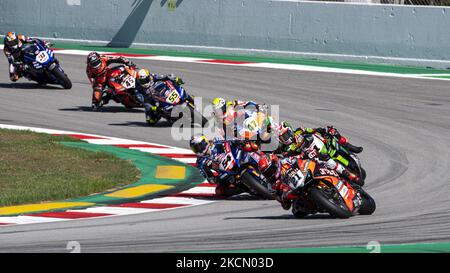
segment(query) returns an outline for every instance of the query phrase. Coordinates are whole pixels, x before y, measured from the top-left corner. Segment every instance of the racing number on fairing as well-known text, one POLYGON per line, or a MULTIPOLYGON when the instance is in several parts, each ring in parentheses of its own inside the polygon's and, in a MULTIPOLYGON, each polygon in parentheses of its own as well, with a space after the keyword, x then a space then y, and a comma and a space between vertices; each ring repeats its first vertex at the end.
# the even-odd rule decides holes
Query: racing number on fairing
POLYGON ((252 119, 248 119, 244 122, 247 124, 245 124, 249 131, 253 132, 257 131, 258 127, 258 124, 255 118, 250 118, 252 119))
POLYGON ((231 165, 232 159, 231 155, 228 154, 225 158, 221 161, 220 166, 223 170, 227 170, 229 169, 229 165, 231 165))
POLYGON ((40 63, 45 63, 49 58, 48 54, 44 51, 42 51, 36 56, 36 60, 40 63))
POLYGON ((167 102, 168 102, 172 104, 173 104, 178 100, 179 96, 178 92, 175 90, 173 90, 169 96, 168 95, 167 102))
POLYGON ((128 89, 136 87, 135 86, 135 79, 130 75, 128 75, 123 79, 122 84, 123 86, 128 89))

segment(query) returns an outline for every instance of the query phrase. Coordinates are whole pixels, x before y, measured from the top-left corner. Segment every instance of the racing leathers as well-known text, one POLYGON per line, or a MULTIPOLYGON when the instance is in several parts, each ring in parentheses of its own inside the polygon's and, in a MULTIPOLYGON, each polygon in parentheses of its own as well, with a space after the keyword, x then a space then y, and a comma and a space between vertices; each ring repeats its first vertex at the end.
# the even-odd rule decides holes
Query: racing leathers
POLYGON ((122 64, 131 67, 135 66, 131 61, 124 57, 115 57, 100 55, 101 60, 102 64, 100 69, 95 69, 87 65, 86 69, 86 73, 89 80, 91 84, 93 90, 92 105, 94 109, 108 103, 111 98, 112 94, 111 92, 107 92, 103 93, 103 91, 108 85, 108 72, 113 68, 109 67, 112 64, 122 64))
POLYGON ((8 60, 9 66, 9 74, 10 80, 14 82, 20 79, 20 77, 25 76, 26 68, 25 64, 23 64, 23 58, 22 45, 26 43, 37 43, 41 44, 46 47, 48 47, 52 44, 43 40, 37 38, 33 38, 20 34, 16 36, 21 45, 14 49, 9 47, 5 41, 3 51, 8 60))
POLYGON ((268 117, 267 112, 267 105, 263 104, 258 104, 253 101, 245 101, 236 100, 227 102, 226 110, 222 115, 216 112, 215 117, 216 125, 219 131, 219 134, 225 139, 233 139, 238 138, 242 140, 250 140, 248 139, 257 140, 253 138, 255 133, 261 131, 269 133, 272 125, 271 122, 267 122, 268 117))
POLYGON ((183 80, 179 77, 172 74, 166 75, 151 74, 152 82, 151 80, 150 86, 146 88, 138 84, 136 88, 137 93, 143 96, 146 116, 146 120, 148 124, 153 125, 157 123, 161 119, 161 115, 159 111, 159 105, 155 98, 158 97, 163 97, 163 94, 157 94, 158 91, 155 88, 158 82, 165 81, 169 81, 176 87, 180 86, 180 85, 184 84, 183 80))
POLYGON ((355 146, 350 143, 349 142, 347 138, 341 135, 337 129, 332 126, 329 126, 325 127, 320 127, 316 128, 302 127, 297 128, 296 131, 302 134, 312 134, 317 132, 318 133, 328 141, 330 142, 331 138, 336 138, 340 144, 344 146, 354 153, 361 153, 363 149, 363 147, 357 146, 355 146))
MULTIPOLYGON (((233 195, 239 193, 239 189, 234 186, 234 177, 229 175, 224 169, 229 159, 224 142, 216 138, 215 141, 209 141, 209 145, 207 151, 202 155, 198 155, 196 165, 202 175, 206 178, 209 183, 216 184, 216 193, 218 196, 223 195, 233 195)), ((245 164, 250 157, 244 158, 243 156, 241 164, 245 164)), ((237 144, 238 142, 241 146, 241 142, 237 140, 237 144)))
POLYGON ((285 145, 281 144, 277 151, 274 153, 281 153, 285 157, 300 155, 302 158, 307 159, 315 160, 320 164, 324 164, 328 168, 332 170, 336 170, 338 174, 352 181, 359 181, 359 178, 354 174, 347 170, 343 165, 331 158, 331 157, 327 148, 324 144, 325 139, 320 139, 320 136, 315 135, 310 133, 305 133, 305 129, 297 129, 294 133, 295 140, 289 145, 285 145))

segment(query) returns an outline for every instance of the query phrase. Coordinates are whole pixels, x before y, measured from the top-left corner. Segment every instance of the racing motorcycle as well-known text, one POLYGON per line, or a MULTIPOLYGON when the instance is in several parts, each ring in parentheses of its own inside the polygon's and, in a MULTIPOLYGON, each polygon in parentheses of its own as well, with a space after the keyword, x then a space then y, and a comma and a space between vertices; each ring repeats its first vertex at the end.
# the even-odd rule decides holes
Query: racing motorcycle
POLYGON ((358 185, 349 182, 341 178, 336 171, 329 169, 314 161, 296 158, 293 164, 288 164, 282 165, 282 180, 284 184, 288 185, 291 191, 286 197, 292 201, 292 213, 297 217, 301 218, 310 214, 321 213, 328 213, 333 216, 339 218, 348 218, 356 214, 367 215, 374 213, 376 206, 374 199, 358 185))
MULTIPOLYGON (((261 144, 270 143, 272 134, 272 128, 276 127, 276 126, 271 116, 266 113, 268 112, 264 109, 256 110, 251 110, 243 109, 237 111, 244 111, 243 115, 237 114, 238 117, 232 120, 231 122, 224 120, 224 122, 227 126, 227 130, 231 130, 233 132, 234 136, 241 140, 249 141, 253 142, 260 147, 262 147, 261 144), (234 128, 230 128, 231 125, 234 128)), ((232 113, 227 116, 236 116, 232 113)), ((224 139, 228 136, 223 135, 224 139)), ((269 152, 264 150, 263 152, 269 152)))
POLYGON ((47 84, 56 84, 60 85, 65 89, 72 89, 72 83, 61 67, 58 60, 54 56, 54 51, 42 43, 37 41, 35 42, 25 43, 22 49, 23 55, 23 73, 26 78, 30 80, 35 81, 42 85, 47 84))
POLYGON ((245 192, 260 196, 267 199, 274 199, 273 195, 269 192, 266 179, 264 177, 260 172, 258 168, 258 163, 261 157, 260 152, 246 152, 242 149, 243 145, 243 142, 239 140, 216 140, 214 144, 223 144, 225 156, 223 158, 219 163, 216 169, 212 170, 214 177, 220 177, 222 181, 228 185, 221 185, 226 186, 231 184, 245 192))
POLYGON ((355 174, 360 178, 360 182, 361 186, 364 185, 364 181, 366 177, 366 173, 365 169, 361 165, 361 161, 357 155, 349 151, 345 146, 340 144, 337 138, 331 135, 326 138, 322 136, 318 133, 313 133, 312 136, 313 136, 315 145, 320 149, 325 148, 328 152, 331 158, 340 163, 344 166, 351 172, 355 174))
POLYGON ((98 107, 94 108, 94 110, 99 110, 102 105, 107 103, 111 99, 118 103, 122 104, 129 109, 143 107, 143 106, 140 102, 136 100, 135 96, 133 95, 136 90, 136 84, 137 72, 135 67, 131 67, 124 65, 119 65, 114 67, 107 72, 107 81, 108 83, 103 90, 94 90, 93 95, 93 100, 98 107), (111 85, 111 79, 115 80, 114 81, 115 85, 111 85))
POLYGON ((187 109, 191 116, 191 124, 199 124, 203 126, 207 123, 207 119, 199 112, 195 105, 193 96, 189 95, 181 85, 175 85, 169 80, 162 81, 157 81, 154 85, 154 91, 147 99, 152 101, 157 107, 157 113, 158 119, 163 118, 172 123, 173 123, 183 117, 183 110, 187 109), (174 112, 174 107, 180 106, 179 111, 174 112))

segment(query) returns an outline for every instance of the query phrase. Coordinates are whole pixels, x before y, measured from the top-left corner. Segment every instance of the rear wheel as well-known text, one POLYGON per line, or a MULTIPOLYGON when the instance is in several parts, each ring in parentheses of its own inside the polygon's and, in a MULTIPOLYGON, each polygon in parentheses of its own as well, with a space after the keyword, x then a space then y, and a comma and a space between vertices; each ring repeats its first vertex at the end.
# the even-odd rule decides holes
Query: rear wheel
POLYGON ((362 189, 360 189, 360 191, 362 199, 362 203, 358 212, 359 214, 364 215, 369 215, 373 214, 376 209, 376 204, 373 198, 366 192, 362 189))
POLYGON ((339 218, 348 218, 352 215, 345 204, 344 200, 340 197, 339 193, 336 193, 333 189, 325 188, 317 188, 313 187, 310 191, 310 195, 313 200, 316 204, 318 206, 323 209, 329 213, 333 216, 339 218))
POLYGON ((59 80, 61 85, 62 85, 64 89, 70 89, 72 88, 72 84, 70 80, 66 74, 60 69, 58 68, 56 68, 52 70, 53 75, 59 80))
POLYGON ((248 188, 253 190, 257 193, 265 198, 272 200, 274 199, 273 195, 270 193, 267 187, 260 183, 260 178, 253 176, 252 174, 248 172, 244 172, 244 174, 242 174, 241 180, 243 184, 247 186, 248 188))

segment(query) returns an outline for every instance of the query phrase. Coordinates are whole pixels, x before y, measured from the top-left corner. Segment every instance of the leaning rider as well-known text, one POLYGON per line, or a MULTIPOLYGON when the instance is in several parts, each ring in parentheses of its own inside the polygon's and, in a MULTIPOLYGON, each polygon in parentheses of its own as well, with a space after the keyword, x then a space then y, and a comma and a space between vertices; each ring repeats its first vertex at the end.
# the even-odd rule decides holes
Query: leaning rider
POLYGON ((267 114, 267 104, 258 104, 253 101, 245 101, 237 100, 227 101, 223 98, 219 97, 212 101, 213 112, 215 120, 221 135, 225 138, 234 138, 239 137, 237 130, 243 126, 235 123, 239 120, 244 121, 245 117, 245 111, 239 111, 240 109, 244 110, 252 110, 266 114, 267 114))
POLYGON ((350 181, 359 182, 359 177, 346 169, 343 165, 331 158, 326 147, 318 147, 315 142, 312 134, 306 134, 304 131, 300 130, 293 131, 291 126, 286 122, 281 122, 278 132, 279 136, 280 146, 275 153, 281 153, 285 156, 291 156, 300 155, 304 158, 311 159, 324 164, 330 169, 336 171, 345 178, 349 179, 350 181))
POLYGON ((172 82, 175 86, 179 86, 184 84, 183 80, 179 77, 172 74, 168 75, 163 75, 153 74, 147 69, 141 69, 138 71, 137 86, 136 84, 137 97, 142 95, 142 100, 144 104, 146 116, 146 120, 148 124, 153 125, 157 123, 161 117, 158 110, 158 105, 154 99, 155 93, 155 83, 162 81, 168 80, 172 82))
POLYGON ((112 68, 108 65, 115 64, 123 64, 130 67, 135 67, 134 63, 122 56, 118 57, 113 57, 100 54, 96 52, 90 52, 87 57, 87 62, 86 73, 89 80, 93 89, 92 106, 93 109, 96 110, 108 103, 111 98, 111 93, 107 93, 102 97, 104 88, 108 86, 107 72, 112 68))
POLYGON ((50 43, 37 38, 31 38, 27 36, 13 32, 9 32, 5 35, 4 42, 4 53, 8 60, 9 66, 9 72, 10 80, 14 82, 18 80, 24 75, 25 70, 25 66, 23 63, 23 57, 22 48, 25 43, 33 43, 33 42, 41 44, 46 47, 50 47, 50 43))
POLYGON ((197 156, 196 166, 209 183, 216 184, 216 195, 220 196, 227 195, 233 195, 239 192, 237 190, 230 182, 229 175, 225 172, 220 172, 220 163, 226 160, 227 156, 223 142, 219 141, 208 141, 205 135, 192 135, 190 142, 190 148, 197 156))

